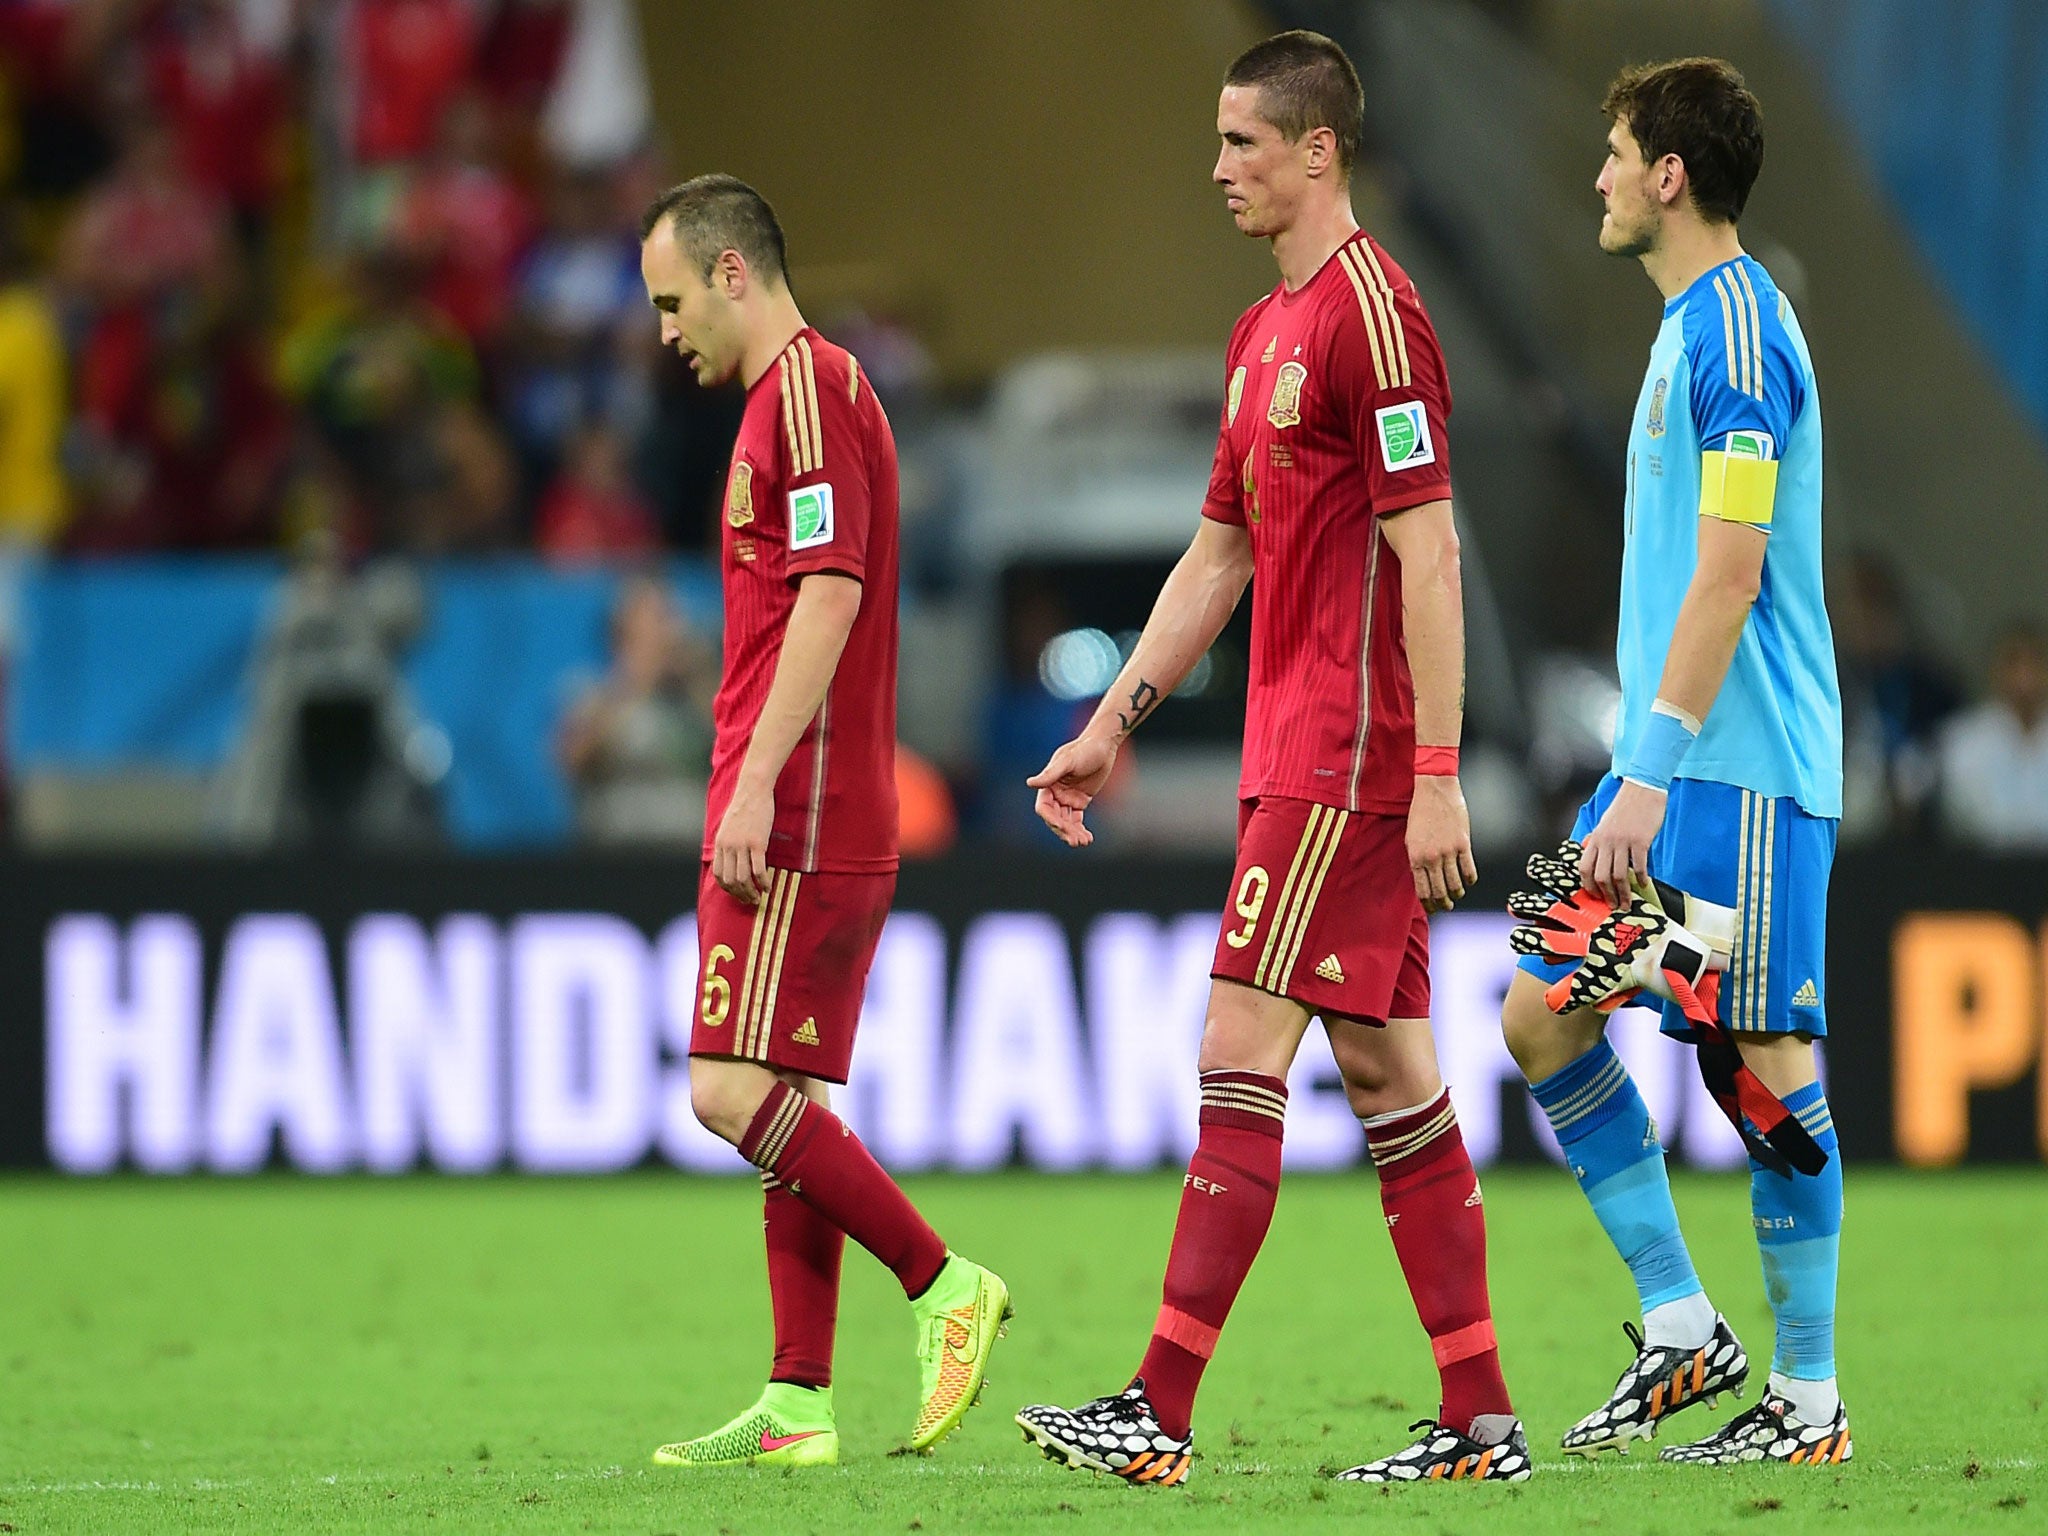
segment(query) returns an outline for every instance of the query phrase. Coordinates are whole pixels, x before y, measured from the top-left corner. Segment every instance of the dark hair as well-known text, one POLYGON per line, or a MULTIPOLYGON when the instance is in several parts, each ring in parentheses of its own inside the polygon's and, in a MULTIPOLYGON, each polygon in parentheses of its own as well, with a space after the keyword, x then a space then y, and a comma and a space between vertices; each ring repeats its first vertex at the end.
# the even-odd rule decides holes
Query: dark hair
POLYGON ((1601 109, 1610 118, 1624 122, 1649 163, 1675 153, 1684 163, 1693 204, 1708 222, 1737 222, 1764 161, 1764 140, 1761 107, 1738 71, 1723 59, 1692 57, 1626 68, 1609 87, 1601 109))
POLYGON ((780 225, 769 203, 755 189, 731 175, 713 173, 695 177, 663 192, 650 203, 642 215, 640 233, 643 244, 665 220, 671 220, 679 246, 707 281, 722 251, 736 250, 754 272, 787 283, 786 242, 780 225))
POLYGON ((1341 47, 1329 37, 1305 29, 1283 32, 1249 47, 1229 66, 1223 85, 1259 88, 1259 114, 1292 143, 1317 127, 1327 127, 1334 133, 1340 169, 1348 177, 1357 158, 1363 133, 1363 92, 1357 72, 1341 47))

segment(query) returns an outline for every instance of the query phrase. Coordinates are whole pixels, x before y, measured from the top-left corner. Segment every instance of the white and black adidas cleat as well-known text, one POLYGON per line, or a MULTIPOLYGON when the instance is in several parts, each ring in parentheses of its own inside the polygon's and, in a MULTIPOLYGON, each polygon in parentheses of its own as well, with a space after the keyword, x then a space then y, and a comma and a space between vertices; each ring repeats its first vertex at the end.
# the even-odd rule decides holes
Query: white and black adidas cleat
POLYGON ((1622 1326, 1636 1349, 1636 1358, 1620 1378, 1607 1402, 1573 1426, 1560 1442, 1565 1453, 1592 1457, 1609 1448, 1626 1454, 1631 1440, 1653 1438, 1661 1422, 1673 1413, 1703 1400, 1711 1406, 1723 1391, 1741 1395, 1750 1368, 1743 1347, 1719 1314, 1707 1344, 1695 1348, 1647 1345, 1633 1323, 1622 1326))
POLYGON ((1829 1423, 1814 1425, 1797 1420, 1788 1399, 1768 1389, 1759 1403, 1698 1442, 1666 1447, 1659 1453, 1662 1461, 1694 1465, 1730 1465, 1769 1461, 1804 1465, 1839 1464, 1853 1460, 1853 1447, 1845 1409, 1839 1405, 1829 1423))
POLYGON ((1139 1379, 1119 1395, 1099 1398, 1071 1410, 1049 1405, 1028 1406, 1015 1416, 1027 1442, 1037 1445, 1046 1457, 1070 1467, 1111 1474, 1135 1483, 1174 1487, 1185 1482, 1191 1465, 1192 1430, 1182 1438, 1165 1433, 1139 1379))
POLYGON ((1414 1444, 1390 1456, 1336 1473, 1337 1480, 1380 1484, 1434 1480, 1493 1480, 1520 1482, 1530 1479, 1533 1463, 1523 1426, 1515 1420, 1504 1438, 1495 1444, 1482 1444, 1452 1427, 1422 1419, 1409 1427, 1423 1432, 1414 1444))

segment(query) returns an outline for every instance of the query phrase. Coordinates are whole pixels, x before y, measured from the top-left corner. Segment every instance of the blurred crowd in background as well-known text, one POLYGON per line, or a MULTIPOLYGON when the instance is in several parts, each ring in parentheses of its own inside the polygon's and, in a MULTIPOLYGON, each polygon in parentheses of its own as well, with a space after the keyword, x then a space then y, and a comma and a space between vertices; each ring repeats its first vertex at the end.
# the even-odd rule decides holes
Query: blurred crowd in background
POLYGON ((0 8, 0 166, 7 428, 0 534, 18 543, 72 552, 277 549, 323 531, 352 555, 532 549, 561 560, 622 559, 702 545, 732 402, 699 397, 660 352, 637 275, 636 213, 667 174, 653 153, 634 9, 622 0, 14 0, 0 8))
MULTIPOLYGON (((0 552, 8 559, 247 551, 290 555, 299 574, 257 660, 249 723, 208 793, 215 830, 258 846, 322 825, 345 836, 432 837, 449 744, 403 689, 399 659, 420 625, 418 588, 353 579, 382 560, 523 552, 555 565, 633 572, 609 591, 604 660, 564 689, 548 739, 532 743, 570 787, 578 833, 599 843, 691 843, 700 835, 718 654, 714 615, 687 612, 665 573, 714 549, 723 470, 741 404, 736 391, 704 392, 659 344, 638 276, 636 216, 651 194, 683 172, 657 150, 632 0, 4 0, 0 23, 0 552)), ((2048 848, 2048 641, 2037 626, 2011 628, 1976 677, 1943 666, 1896 573, 1873 556, 1843 558, 1834 611, 1850 727, 1847 838, 1944 834, 1996 848, 2048 848)), ((1014 585, 976 617, 995 662, 968 731, 906 749, 901 773, 909 851, 941 851, 956 835, 1037 839, 1020 779, 1079 722, 1131 639, 1079 621, 1048 585, 1014 585)), ((1531 740, 1497 742, 1498 791, 1474 785, 1475 816, 1500 846, 1544 836, 1604 766, 1612 668, 1595 656, 1530 669, 1531 740)), ((812 316, 863 357, 905 444, 910 602, 948 591, 949 509, 929 446, 981 402, 932 398, 928 363, 909 330, 856 315, 812 316)), ((904 664, 941 666, 943 645, 904 664)), ((1118 795, 1101 812, 1115 840, 1118 795)))

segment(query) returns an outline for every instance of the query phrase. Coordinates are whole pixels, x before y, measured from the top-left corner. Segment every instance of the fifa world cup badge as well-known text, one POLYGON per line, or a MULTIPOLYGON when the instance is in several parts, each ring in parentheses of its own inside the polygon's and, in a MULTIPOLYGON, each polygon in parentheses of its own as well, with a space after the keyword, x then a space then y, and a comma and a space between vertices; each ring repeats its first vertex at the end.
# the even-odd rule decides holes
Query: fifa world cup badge
POLYGON ((727 516, 729 524, 734 528, 744 527, 753 520, 754 512, 751 490, 752 467, 748 461, 741 459, 734 466, 731 474, 727 516))
POLYGON ((1242 364, 1235 369, 1229 384, 1227 399, 1227 416, 1226 425, 1233 425, 1241 403, 1241 398, 1247 375, 1247 369, 1242 364))
POLYGON ((1290 427, 1301 421, 1300 400, 1307 373, 1306 368, 1298 362, 1291 360, 1281 366, 1275 382, 1268 413, 1269 422, 1277 429, 1290 427))
POLYGON ((1668 391, 1668 378, 1660 377, 1655 382, 1652 391, 1646 426, 1647 435, 1652 438, 1662 437, 1665 430, 1665 404, 1668 391))

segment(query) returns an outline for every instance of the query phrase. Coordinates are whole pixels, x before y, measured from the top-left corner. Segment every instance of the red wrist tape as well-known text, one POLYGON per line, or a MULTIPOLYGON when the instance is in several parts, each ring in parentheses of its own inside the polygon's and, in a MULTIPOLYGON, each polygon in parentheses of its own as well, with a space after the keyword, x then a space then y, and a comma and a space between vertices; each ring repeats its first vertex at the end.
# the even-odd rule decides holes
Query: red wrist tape
POLYGON ((1454 746, 1427 746, 1417 745, 1414 755, 1414 771, 1417 776, 1454 776, 1458 773, 1459 749, 1454 746))

